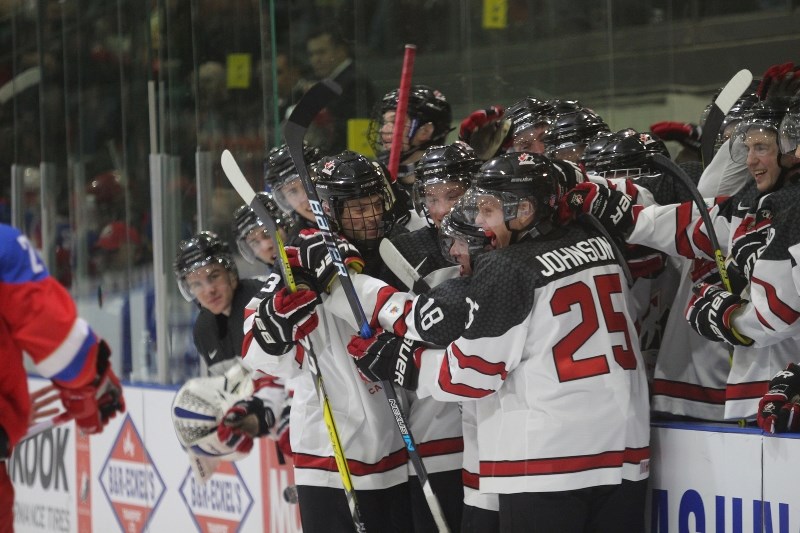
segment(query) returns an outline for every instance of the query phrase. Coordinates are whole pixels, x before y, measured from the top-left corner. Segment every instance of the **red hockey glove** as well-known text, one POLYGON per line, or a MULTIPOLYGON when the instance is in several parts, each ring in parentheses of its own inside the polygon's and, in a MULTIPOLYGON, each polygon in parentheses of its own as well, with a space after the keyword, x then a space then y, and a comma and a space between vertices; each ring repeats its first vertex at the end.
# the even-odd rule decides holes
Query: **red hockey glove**
POLYGON ((558 212, 559 220, 563 223, 570 220, 577 214, 588 213, 597 218, 612 235, 624 235, 633 226, 634 220, 633 204, 630 196, 621 192, 590 182, 585 182, 579 184, 564 195, 559 202, 558 212))
POLYGON ((696 287, 695 294, 689 302, 685 316, 690 326, 702 336, 712 341, 723 342, 733 345, 750 346, 753 341, 735 331, 731 324, 731 317, 737 310, 748 302, 735 295, 716 286, 707 284, 702 284, 696 287))
MULTIPOLYGON (((330 257, 322 233, 318 231, 304 231, 299 234, 300 243, 296 246, 286 247, 286 251, 293 273, 298 272, 299 283, 310 278, 315 286, 309 287, 318 292, 329 292, 332 283, 337 275, 337 269, 330 257)), ((343 264, 357 271, 361 271, 364 265, 364 261, 356 247, 343 238, 336 238, 337 248, 343 264)))
POLYGON ((662 121, 650 125, 650 131, 659 138, 666 141, 676 141, 692 148, 699 148, 699 142, 702 134, 702 130, 700 126, 694 124, 671 121, 662 121))
POLYGON ((779 372, 770 380, 769 391, 760 399, 757 419, 758 425, 765 431, 771 433, 794 432, 800 430, 800 366, 791 362, 785 370, 779 372))
POLYGON ((317 293, 310 290, 301 290, 291 293, 284 287, 271 297, 263 299, 259 304, 253 324, 254 339, 267 354, 274 355, 281 355, 288 352, 296 342, 304 338, 312 332, 318 325, 318 318, 315 308, 321 301, 317 293))
POLYGON ((510 133, 511 127, 510 121, 504 119, 505 111, 502 106, 495 105, 488 108, 474 111, 460 123, 459 139, 472 147, 480 159, 488 160, 498 154, 507 150, 513 142, 513 137, 510 133))
POLYGON ((237 402, 225 413, 222 424, 218 427, 218 434, 222 440, 227 440, 233 434, 243 434, 253 438, 267 435, 275 424, 275 417, 271 408, 266 406, 260 398, 252 397, 237 402))
POLYGON ((795 67, 791 61, 786 63, 774 65, 768 68, 764 74, 756 92, 760 100, 797 96, 800 91, 800 73, 797 72, 800 67, 795 67))
POLYGON ((115 417, 117 412, 125 412, 125 402, 121 385, 110 364, 110 349, 104 340, 98 342, 97 365, 97 376, 91 384, 76 388, 69 388, 58 382, 53 382, 59 390, 60 398, 65 409, 75 420, 78 427, 86 434, 99 434, 111 418, 115 417))
POLYGON ((349 353, 355 360, 356 365, 363 377, 370 381, 380 381, 389 380, 408 390, 416 390, 418 381, 419 361, 424 345, 395 335, 378 328, 372 337, 365 339, 358 336, 353 337, 347 347, 349 353))

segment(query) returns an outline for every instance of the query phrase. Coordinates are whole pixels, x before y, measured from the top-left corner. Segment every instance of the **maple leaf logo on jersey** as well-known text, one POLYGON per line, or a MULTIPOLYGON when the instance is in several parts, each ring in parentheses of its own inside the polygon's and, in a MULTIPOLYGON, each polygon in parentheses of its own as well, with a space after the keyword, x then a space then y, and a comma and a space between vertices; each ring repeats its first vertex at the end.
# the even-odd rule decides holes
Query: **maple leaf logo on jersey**
POLYGON ((577 194, 571 194, 573 195, 569 195, 569 199, 568 202, 571 206, 580 207, 583 205, 585 199, 583 195, 577 194))
POLYGON ((332 174, 335 165, 335 161, 330 160, 325 163, 323 167, 322 172, 329 175, 332 174))

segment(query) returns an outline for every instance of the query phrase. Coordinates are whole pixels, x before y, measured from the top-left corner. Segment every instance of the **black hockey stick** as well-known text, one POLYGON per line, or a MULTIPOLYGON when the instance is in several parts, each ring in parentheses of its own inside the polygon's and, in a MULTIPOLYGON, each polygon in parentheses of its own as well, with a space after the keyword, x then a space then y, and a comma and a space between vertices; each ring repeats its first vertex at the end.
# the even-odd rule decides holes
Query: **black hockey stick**
POLYGON ((748 69, 743 69, 736 73, 721 91, 713 103, 703 126, 703 133, 701 137, 701 155, 704 166, 708 166, 714 156, 714 148, 720 128, 727 114, 736 101, 746 92, 754 78, 748 69))
MULTIPOLYGON (((316 355, 308 338, 301 342, 309 358, 309 368, 314 377, 315 387, 323 412, 323 418, 328 432, 337 466, 345 492, 352 519, 357 533, 363 533, 367 531, 361 517, 356 493, 353 487, 352 478, 344 451, 334 419, 332 410, 316 355)), ((284 245, 279 233, 275 222, 246 179, 231 153, 224 149, 221 158, 221 164, 228 179, 242 199, 253 209, 258 218, 262 221, 273 240, 279 253, 279 266, 283 279, 291 292, 297 290, 284 245)))
POLYGON ((629 288, 633 286, 634 282, 629 266, 617 242, 612 237, 608 231, 596 217, 590 213, 583 213, 578 216, 578 221, 590 225, 600 233, 609 243, 617 261, 622 270, 627 282, 629 288))
MULTIPOLYGON (((347 269, 342 260, 328 219, 323 210, 317 193, 308 171, 304 157, 303 144, 306 132, 313 119, 324 107, 341 93, 341 87, 332 80, 324 79, 313 86, 305 93, 292 112, 284 127, 284 136, 289 153, 302 181, 319 229, 323 236, 328 253, 336 269, 352 312, 359 325, 359 333, 362 338, 368 338, 373 335, 347 269)), ((440 531, 449 531, 440 505, 431 487, 427 472, 416 448, 416 444, 400 408, 398 398, 391 382, 382 380, 381 384, 394 419, 422 488, 431 513, 440 531)))

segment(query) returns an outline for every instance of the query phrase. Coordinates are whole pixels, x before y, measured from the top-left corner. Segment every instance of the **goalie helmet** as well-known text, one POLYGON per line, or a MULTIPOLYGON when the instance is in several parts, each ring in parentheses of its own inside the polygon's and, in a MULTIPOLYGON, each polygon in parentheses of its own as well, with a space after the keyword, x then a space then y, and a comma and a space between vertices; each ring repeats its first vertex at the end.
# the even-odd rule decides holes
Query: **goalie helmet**
POLYGON ((345 151, 339 154, 323 158, 318 165, 316 187, 319 196, 336 230, 341 232, 359 248, 371 249, 377 246, 384 235, 390 231, 394 221, 395 195, 389 183, 388 173, 382 164, 368 159, 362 155, 351 151, 345 151), (368 202, 371 197, 374 201, 368 202))
MULTIPOLYGON (((451 131, 452 109, 444 94, 426 85, 411 85, 409 92, 407 110, 407 115, 410 120, 408 138, 412 139, 420 127, 429 123, 433 125, 433 133, 430 140, 422 146, 410 147, 408 153, 401 155, 401 160, 411 152, 434 145, 443 144, 447 135, 451 131)), ((384 113, 397 110, 399 95, 399 89, 395 89, 385 94, 381 101, 375 106, 368 133, 368 141, 377 155, 386 152, 381 136, 384 113)))
POLYGON ((622 177, 633 178, 652 173, 651 156, 657 153, 669 158, 670 156, 665 144, 661 140, 647 132, 639 133, 632 129, 628 128, 615 133, 608 137, 606 145, 595 155, 591 169, 598 174, 606 176, 613 171, 615 177, 622 177))
POLYGON ((192 302, 195 298, 186 280, 189 274, 201 268, 216 264, 223 266, 231 275, 238 279, 238 271, 228 246, 216 233, 209 231, 202 231, 189 239, 180 242, 173 266, 173 270, 181 293, 187 301, 192 302))
MULTIPOLYGON (((271 193, 280 210, 290 214, 294 210, 283 193, 282 188, 289 183, 300 178, 299 174, 289 153, 288 146, 284 144, 270 150, 264 165, 264 181, 266 191, 271 193)), ((304 161, 310 166, 321 158, 321 152, 316 148, 304 143, 303 148, 304 161)))
MULTIPOLYGON (((266 232, 265 226, 249 205, 242 205, 234 212, 233 231, 236 238, 237 246, 243 258, 250 263, 254 264, 257 258, 247 241, 247 238, 256 228, 266 232)), ((288 231, 291 224, 289 216, 280 209, 277 204, 269 193, 260 192, 255 195, 263 204, 274 221, 277 227, 288 231)))
MULTIPOLYGON (((750 138, 758 138, 771 147, 773 141, 777 148, 780 125, 791 104, 791 99, 777 98, 757 103, 743 115, 742 120, 738 123, 730 140, 730 154, 733 161, 742 164, 747 164, 749 149, 746 141, 750 138)), ((776 157, 780 158, 780 152, 778 148, 776 157)), ((769 148, 765 145, 764 149, 769 148)))
POLYGON ((470 146, 462 142, 457 142, 446 146, 434 146, 427 149, 415 167, 416 180, 413 186, 412 198, 414 207, 418 214, 425 217, 432 226, 433 224, 428 203, 429 193, 446 183, 457 184, 461 186, 460 192, 452 191, 459 196, 468 189, 471 183, 472 174, 481 166, 481 161, 470 146))
MULTIPOLYGON (((504 221, 510 221, 517 217, 520 204, 524 199, 534 202, 535 216, 531 225, 535 225, 542 221, 550 220, 555 212, 559 200, 566 190, 563 185, 574 181, 575 177, 568 178, 561 167, 545 156, 524 152, 503 154, 483 164, 474 176, 472 188, 466 193, 464 203, 469 222, 477 225, 476 218, 479 213, 483 196, 493 196, 500 201, 504 221)), ((581 172, 575 167, 575 172, 581 172)))

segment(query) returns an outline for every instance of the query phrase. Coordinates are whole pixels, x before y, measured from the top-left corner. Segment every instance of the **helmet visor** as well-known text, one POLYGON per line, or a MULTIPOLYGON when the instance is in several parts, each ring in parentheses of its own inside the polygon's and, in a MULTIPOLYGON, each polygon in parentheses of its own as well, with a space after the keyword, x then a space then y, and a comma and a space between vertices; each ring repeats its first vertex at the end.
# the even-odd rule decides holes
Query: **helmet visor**
POLYGON ((793 154, 797 149, 800 142, 800 111, 795 111, 787 114, 783 119, 780 126, 779 139, 780 150, 782 154, 793 154))
POLYGON ((743 121, 737 126, 736 130, 731 138, 730 147, 730 154, 733 161, 739 164, 746 165, 748 158, 752 155, 760 158, 767 157, 773 154, 777 157, 778 153, 777 134, 773 128, 757 124, 753 124, 743 121))
POLYGON ((445 215, 449 213, 456 201, 466 192, 467 188, 464 184, 458 181, 450 181, 441 177, 423 182, 417 181, 413 185, 412 197, 415 210, 421 216, 429 217, 438 226, 445 215))
POLYGON ((517 195, 510 192, 492 191, 474 187, 467 191, 462 199, 464 217, 467 224, 487 230, 503 225, 506 221, 514 219, 517 215, 517 209, 520 199, 517 195))
POLYGON ((296 175, 273 187, 272 192, 273 198, 278 206, 283 212, 290 213, 298 211, 298 208, 308 203, 308 199, 300 176, 296 175))

